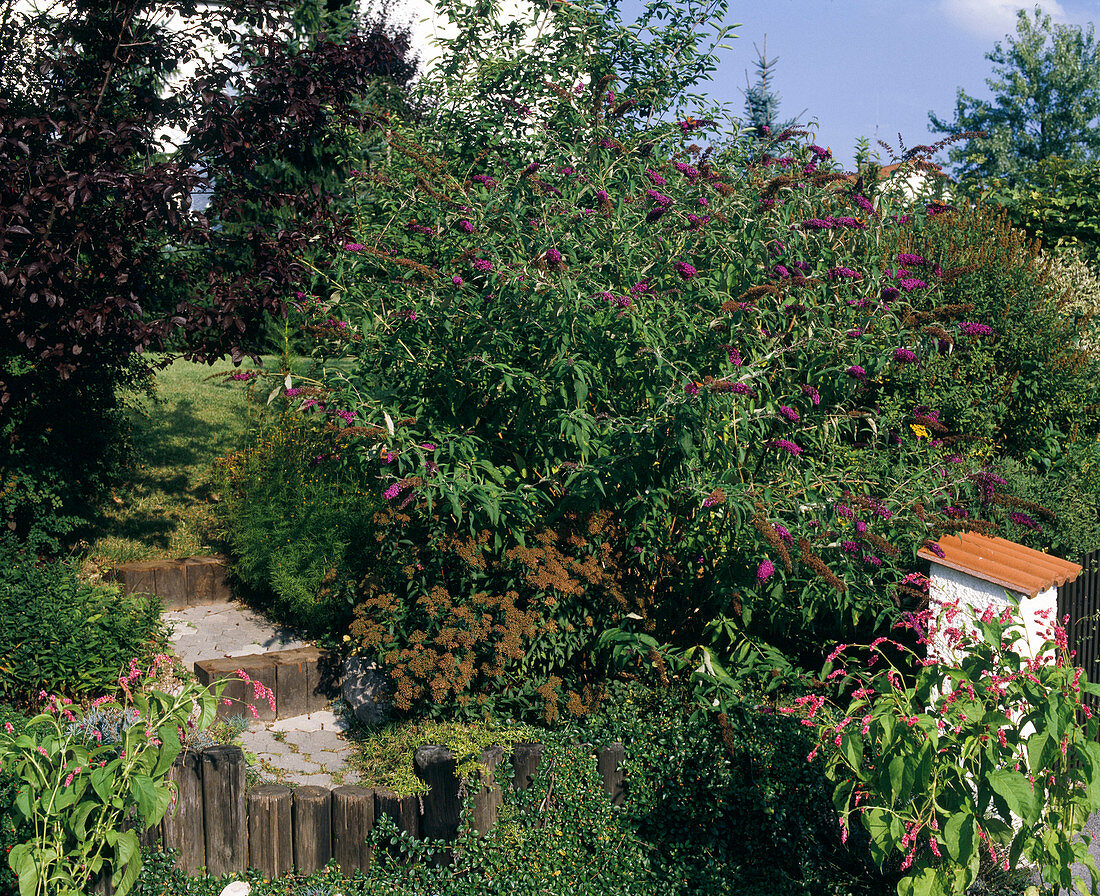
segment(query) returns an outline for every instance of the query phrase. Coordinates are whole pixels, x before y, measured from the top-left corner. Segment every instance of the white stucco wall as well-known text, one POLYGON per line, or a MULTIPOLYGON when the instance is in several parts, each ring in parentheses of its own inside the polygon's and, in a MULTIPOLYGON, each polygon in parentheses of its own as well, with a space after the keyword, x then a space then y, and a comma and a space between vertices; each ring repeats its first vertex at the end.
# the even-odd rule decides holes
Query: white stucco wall
MULTIPOLYGON (((934 612, 957 601, 963 612, 953 623, 958 626, 966 625, 971 619, 969 608, 979 615, 990 607, 998 616, 1009 604, 1004 587, 932 562, 930 570, 929 603, 934 612)), ((1010 592, 1019 602, 1018 616, 1023 624, 1024 640, 1017 643, 1017 650, 1023 655, 1034 657, 1045 639, 1040 635, 1057 616, 1057 587, 1052 587, 1031 598, 1016 592, 1010 592), (1046 615, 1036 617, 1037 612, 1047 611, 1046 615)), ((953 657, 942 632, 936 632, 929 650, 929 654, 948 661, 958 658, 953 657)))

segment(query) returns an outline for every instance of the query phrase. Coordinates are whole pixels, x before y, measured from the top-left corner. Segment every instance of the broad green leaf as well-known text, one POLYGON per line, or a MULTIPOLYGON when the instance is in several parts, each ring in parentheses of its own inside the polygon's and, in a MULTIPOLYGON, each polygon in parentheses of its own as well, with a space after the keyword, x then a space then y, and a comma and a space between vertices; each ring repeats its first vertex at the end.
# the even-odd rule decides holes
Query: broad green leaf
POLYGON ((944 840, 949 854, 952 859, 962 865, 969 865, 973 856, 980 844, 977 832, 977 825, 973 815, 966 812, 960 812, 951 815, 943 829, 944 840))
POLYGON ((8 863, 10 868, 16 875, 18 879, 19 896, 33 896, 37 888, 38 882, 38 871, 31 848, 23 842, 12 847, 8 855, 8 863))
POLYGON ((1034 823, 1038 818, 1039 810, 1032 786, 1022 773, 1007 769, 999 769, 992 772, 988 779, 991 789, 1003 800, 1009 811, 1029 825, 1034 823))

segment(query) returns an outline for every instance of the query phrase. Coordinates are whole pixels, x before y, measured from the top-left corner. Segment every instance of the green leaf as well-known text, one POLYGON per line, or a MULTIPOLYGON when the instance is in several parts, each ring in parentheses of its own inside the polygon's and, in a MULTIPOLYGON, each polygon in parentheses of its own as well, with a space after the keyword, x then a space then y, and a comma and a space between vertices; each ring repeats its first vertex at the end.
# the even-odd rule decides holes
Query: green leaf
POLYGON ((943 881, 937 880, 938 876, 935 869, 925 868, 904 878, 897 885, 898 896, 938 896, 949 892, 943 888, 943 881))
POLYGON ((959 812, 951 815, 943 829, 943 836, 949 854, 952 859, 961 865, 969 865, 974 854, 980 844, 977 829, 977 824, 973 815, 967 812, 959 812))
POLYGON ((157 788, 152 778, 145 775, 133 775, 130 782, 130 788, 142 818, 149 818, 155 810, 157 802, 157 788))
POLYGON ((999 769, 992 772, 988 777, 989 784, 994 793, 1002 799, 1010 812, 1024 821, 1028 825, 1033 824, 1038 820, 1039 810, 1033 788, 1022 773, 1006 769, 999 769))
POLYGON ((112 884, 115 888, 116 896, 124 896, 130 890, 137 879, 141 867, 139 842, 136 833, 132 830, 119 833, 115 849, 114 873, 112 877, 112 884))
POLYGON ((38 871, 30 845, 21 843, 12 847, 8 857, 9 867, 18 877, 19 896, 34 896, 38 882, 38 871))

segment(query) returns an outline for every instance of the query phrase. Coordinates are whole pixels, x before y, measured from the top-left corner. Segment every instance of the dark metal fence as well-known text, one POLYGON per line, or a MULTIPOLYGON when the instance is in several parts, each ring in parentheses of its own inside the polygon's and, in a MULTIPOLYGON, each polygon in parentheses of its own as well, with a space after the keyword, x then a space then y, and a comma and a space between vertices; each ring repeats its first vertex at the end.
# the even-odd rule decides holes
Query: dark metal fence
MULTIPOLYGON (((1076 651, 1075 663, 1084 670, 1090 682, 1100 682, 1100 549, 1085 555, 1080 562, 1085 569, 1074 582, 1059 587, 1057 599, 1059 621, 1068 614, 1069 622, 1067 630, 1070 649, 1076 651)), ((1095 709, 1100 709, 1100 698, 1089 696, 1085 701, 1095 709)))

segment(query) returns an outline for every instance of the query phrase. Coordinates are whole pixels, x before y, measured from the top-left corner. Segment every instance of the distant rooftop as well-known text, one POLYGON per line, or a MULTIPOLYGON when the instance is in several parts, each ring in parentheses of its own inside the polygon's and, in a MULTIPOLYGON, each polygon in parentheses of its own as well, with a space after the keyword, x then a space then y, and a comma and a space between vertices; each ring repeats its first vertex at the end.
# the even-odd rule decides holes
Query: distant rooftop
POLYGON ((918 556, 935 564, 956 570, 1005 588, 1032 597, 1045 590, 1071 582, 1082 572, 1082 566, 1004 539, 982 535, 973 531, 942 536, 937 543, 945 557, 939 557, 928 548, 920 548, 918 556))

